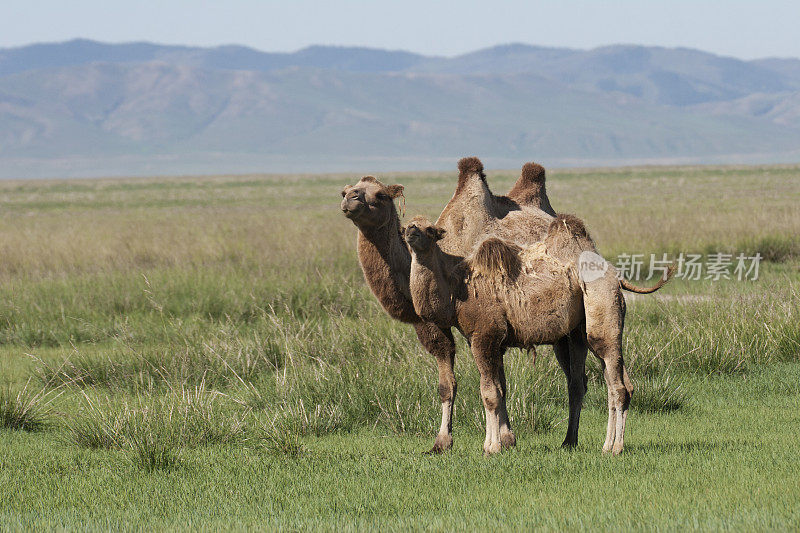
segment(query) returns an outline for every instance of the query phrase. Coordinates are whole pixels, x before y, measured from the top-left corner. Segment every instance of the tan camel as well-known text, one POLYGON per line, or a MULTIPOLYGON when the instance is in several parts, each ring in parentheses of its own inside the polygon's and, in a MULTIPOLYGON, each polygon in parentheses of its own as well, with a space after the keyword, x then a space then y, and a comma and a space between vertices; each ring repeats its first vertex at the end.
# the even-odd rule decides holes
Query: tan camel
MULTIPOLYGON (((412 324, 422 345, 437 361, 439 380, 438 389, 442 405, 442 422, 431 453, 443 452, 452 446, 452 415, 457 386, 454 372, 455 344, 450 328, 440 328, 430 321, 422 320, 414 311, 409 288, 411 257, 401 234, 400 222, 393 200, 402 194, 402 185, 386 186, 372 176, 366 176, 353 186, 346 186, 342 192, 342 212, 358 227, 357 247, 360 264, 369 287, 383 308, 392 318, 412 324)), ((523 172, 512 189, 521 201, 536 207, 542 202, 544 171, 532 163, 523 167, 523 172)), ((493 198, 498 205, 497 213, 504 216, 513 211, 519 211, 527 207, 514 200, 502 196, 493 198)), ((476 162, 482 175, 482 166, 477 158, 467 158, 459 162, 459 183, 467 179, 476 162)), ((534 236, 543 235, 550 219, 542 219, 531 225, 534 229, 527 231, 534 236)), ((511 217, 507 223, 520 225, 526 222, 520 217, 511 217)), ((550 206, 545 194, 544 200, 550 206)), ((505 226, 507 232, 513 231, 505 226)))
MULTIPOLYGON (((543 240, 554 217, 540 209, 542 205, 553 211, 544 188, 545 175, 544 169, 534 163, 529 163, 524 166, 520 177, 512 188, 508 198, 495 196, 489 189, 481 160, 475 157, 467 157, 458 162, 459 174, 456 190, 438 218, 436 226, 442 229, 443 237, 437 245, 444 253, 457 257, 464 257, 470 253, 479 241, 490 235, 495 235, 505 240, 523 245, 532 245, 543 240)), ((564 446, 574 446, 577 442, 577 417, 580 401, 586 391, 586 380, 584 368, 580 361, 585 361, 586 347, 570 339, 569 334, 554 345, 554 351, 567 379, 571 410, 564 446)), ((509 426, 505 425, 503 429, 505 446, 513 446, 516 440, 509 426)), ((505 371, 501 358, 498 370, 501 385, 505 390, 505 371)), ((534 361, 536 356, 536 348, 530 347, 534 361)), ((575 332, 576 338, 580 338, 580 332, 575 332)))
MULTIPOLYGON (((478 242, 491 235, 513 244, 524 246, 535 245, 544 239, 554 219, 547 211, 554 213, 545 190, 545 173, 542 167, 531 162, 524 166, 521 175, 507 197, 494 196, 488 186, 482 164, 478 158, 468 157, 459 161, 459 178, 455 193, 443 210, 435 225, 445 231, 437 246, 445 253, 457 257, 464 257, 471 253, 478 242)), ((582 399, 586 391, 585 361, 587 353, 585 334, 580 328, 567 333, 553 345, 554 353, 568 381, 570 413, 564 445, 568 448, 577 444, 579 419, 582 399)), ((504 445, 513 446, 515 441, 512 430, 506 425, 502 430, 504 436, 504 445)), ((622 280, 621 287, 636 292, 650 292, 658 288, 642 289, 622 280)), ((501 357, 497 372, 501 386, 505 391, 505 372, 501 357)), ((529 350, 536 356, 532 345, 529 350)))
MULTIPOLYGON (((405 237, 412 251, 410 288, 416 313, 443 328, 454 326, 468 339, 481 376, 481 393, 486 415, 485 454, 492 454, 515 444, 505 404, 506 386, 502 365, 503 354, 508 347, 528 348, 540 344, 560 345, 566 339, 573 347, 566 367, 570 391, 570 417, 566 445, 576 445, 581 404, 586 390, 584 367, 587 346, 599 358, 608 390, 609 419, 603 451, 618 454, 623 450, 625 421, 633 388, 624 367, 622 341, 625 306, 615 268, 601 258, 582 222, 572 215, 559 215, 552 221, 544 241, 524 248, 495 237, 485 238, 467 259, 442 252, 439 244, 447 232, 422 217, 414 217, 405 230, 405 237), (587 259, 596 269, 585 268, 587 259)), ((653 287, 644 289, 625 284, 637 292, 651 292, 663 286, 669 276, 653 287)))

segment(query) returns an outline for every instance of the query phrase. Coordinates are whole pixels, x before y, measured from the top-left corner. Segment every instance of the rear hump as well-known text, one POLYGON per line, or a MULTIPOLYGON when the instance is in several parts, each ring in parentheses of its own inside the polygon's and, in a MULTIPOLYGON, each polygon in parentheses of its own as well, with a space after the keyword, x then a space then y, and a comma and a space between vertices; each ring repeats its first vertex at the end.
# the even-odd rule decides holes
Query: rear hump
POLYGON ((558 214, 554 220, 551 223, 548 229, 548 235, 556 235, 562 232, 565 232, 572 236, 589 240, 592 240, 582 220, 576 216, 571 214, 558 214))

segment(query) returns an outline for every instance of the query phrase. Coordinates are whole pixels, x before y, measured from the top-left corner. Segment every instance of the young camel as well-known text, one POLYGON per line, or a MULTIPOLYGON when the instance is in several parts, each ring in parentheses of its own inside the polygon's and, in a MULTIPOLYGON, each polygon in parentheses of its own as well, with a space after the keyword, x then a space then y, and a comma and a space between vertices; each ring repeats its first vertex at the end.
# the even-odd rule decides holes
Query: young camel
MULTIPOLYGON (((385 185, 371 176, 366 176, 353 186, 347 186, 343 189, 341 207, 343 214, 355 224, 358 229, 357 246, 359 261, 369 287, 387 313, 393 318, 412 325, 423 347, 434 356, 437 362, 439 381, 438 390, 442 406, 442 420, 431 453, 440 453, 452 447, 452 422, 453 408, 457 387, 454 371, 455 355, 455 342, 449 327, 441 328, 432 322, 421 319, 414 310, 409 287, 411 259, 407 246, 402 237, 400 221, 393 200, 403 194, 403 185, 385 185)), ((544 190, 525 170, 530 164, 524 167, 522 174, 512 190, 523 191, 528 187, 535 188, 523 200, 537 207, 544 190)), ((495 197, 497 203, 506 206, 500 211, 520 210, 520 204, 503 197, 495 197)), ((465 179, 465 165, 459 162, 459 183, 465 179)), ((538 223, 540 234, 547 225, 547 221, 538 223)))
MULTIPOLYGON (((609 419, 603 451, 620 454, 624 445, 624 429, 633 388, 624 367, 622 341, 625 307, 615 269, 596 254, 595 246, 581 221, 572 215, 559 215, 551 223, 544 241, 532 246, 522 247, 495 237, 485 238, 467 259, 442 252, 439 244, 447 232, 422 217, 415 217, 404 231, 412 253, 410 288, 416 314, 442 327, 455 326, 468 339, 481 376, 481 396, 484 404, 487 424, 484 453, 492 454, 515 444, 505 403, 506 387, 502 366, 503 354, 508 347, 529 348, 539 344, 559 345, 565 339, 579 347, 571 352, 576 355, 565 369, 570 386, 570 418, 566 445, 575 445, 582 400, 586 390, 584 366, 587 345, 600 360, 608 390, 609 419), (602 271, 579 271, 579 262, 589 257, 602 271)), ((664 284, 666 279, 649 289, 633 288, 640 292, 653 292, 664 284)))

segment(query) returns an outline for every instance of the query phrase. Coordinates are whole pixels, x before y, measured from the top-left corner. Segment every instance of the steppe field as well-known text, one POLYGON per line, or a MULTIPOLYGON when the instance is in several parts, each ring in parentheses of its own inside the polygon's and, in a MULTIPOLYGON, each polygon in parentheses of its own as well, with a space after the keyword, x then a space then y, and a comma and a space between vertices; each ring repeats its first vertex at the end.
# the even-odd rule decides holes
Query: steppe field
MULTIPOLYGON (((472 530, 482 529, 613 530, 798 530, 800 519, 800 166, 766 167, 661 167, 549 171, 548 192, 554 208, 582 216, 606 259, 625 254, 731 253, 763 256, 757 280, 675 279, 653 296, 627 294, 626 360, 635 388, 622 456, 601 455, 607 417, 605 387, 593 355, 588 360, 589 383, 577 450, 561 450, 567 418, 567 385, 549 347, 539 348, 535 366, 529 353, 513 350, 506 354, 510 411, 518 447, 488 459, 481 454, 484 432, 477 371, 465 343, 459 339, 454 450, 439 456, 422 455, 431 446, 440 420, 436 364, 419 345, 412 328, 387 317, 367 289, 357 262, 354 225, 339 212, 340 189, 359 180, 357 175, 239 176, 0 182, 0 529, 305 529, 472 530)), ((405 184, 406 220, 417 213, 435 217, 450 197, 457 181, 454 172, 382 175, 382 181, 405 184)), ((489 172, 488 183, 497 194, 508 190, 517 172, 489 172)))

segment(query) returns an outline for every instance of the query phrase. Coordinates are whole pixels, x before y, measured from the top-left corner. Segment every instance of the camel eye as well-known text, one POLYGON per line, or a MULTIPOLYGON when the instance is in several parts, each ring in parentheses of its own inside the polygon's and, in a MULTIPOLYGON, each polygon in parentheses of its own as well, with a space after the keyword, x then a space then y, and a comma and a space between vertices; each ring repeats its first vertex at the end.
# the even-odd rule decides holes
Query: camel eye
POLYGON ((390 197, 385 193, 383 192, 379 192, 378 194, 377 192, 377 198, 381 200, 386 200, 390 197))

